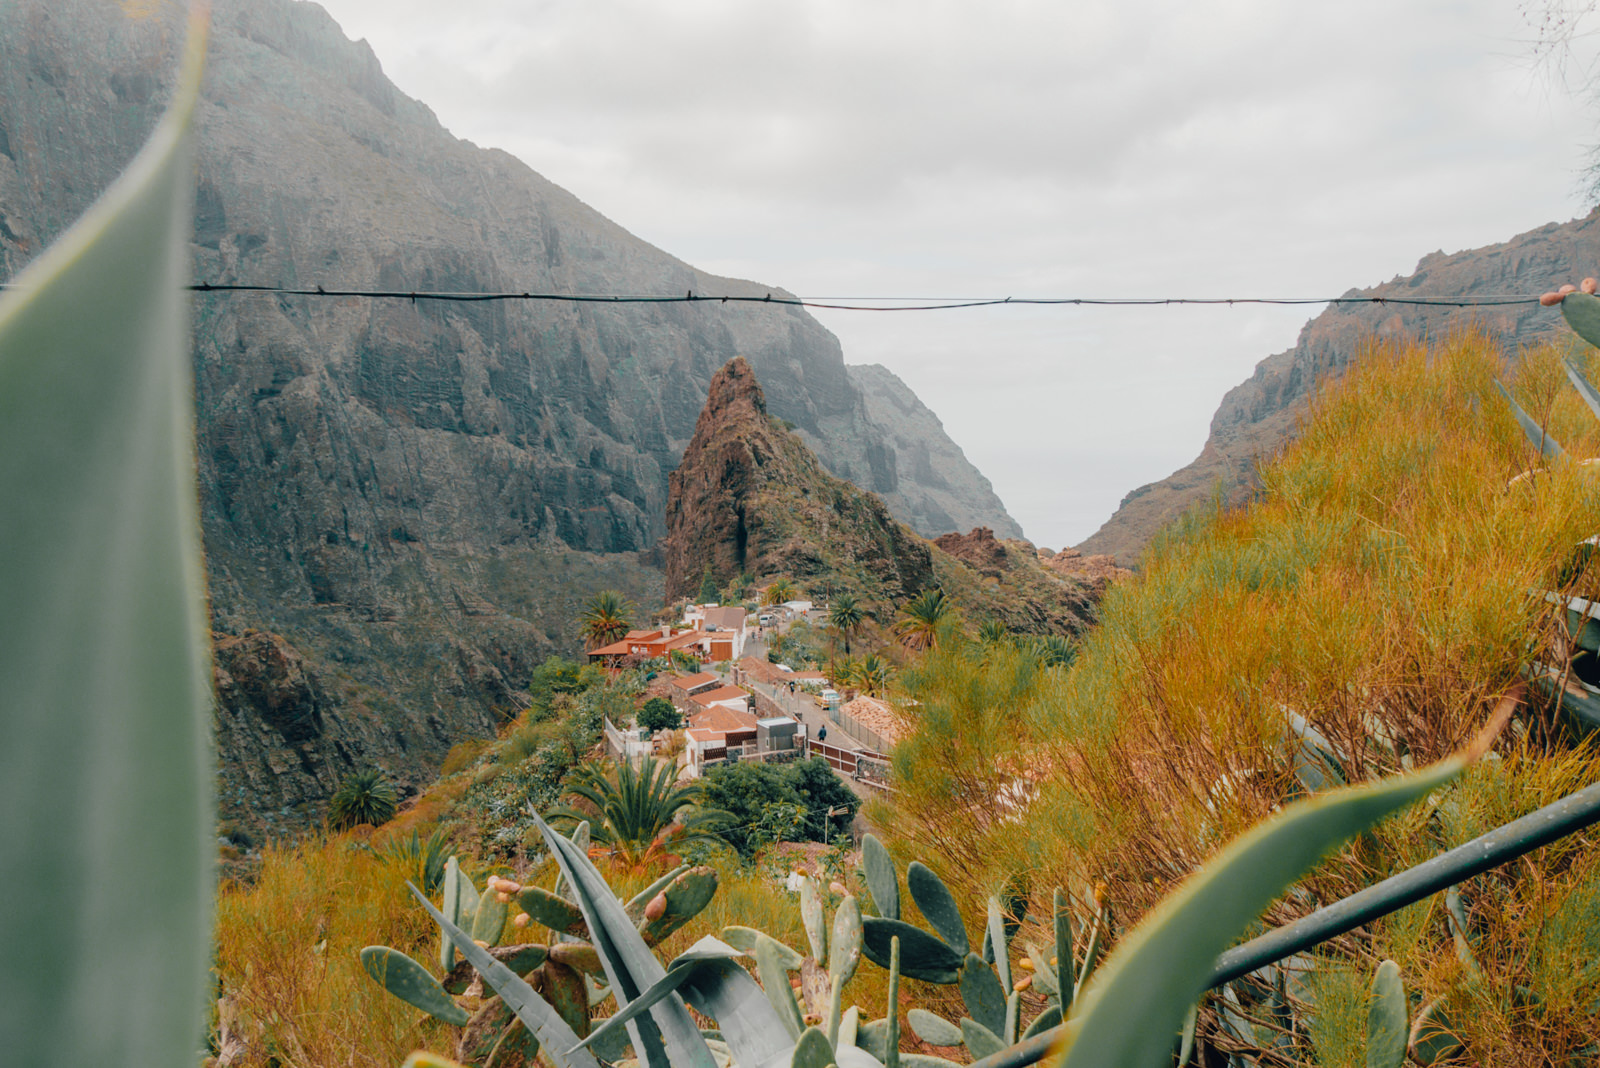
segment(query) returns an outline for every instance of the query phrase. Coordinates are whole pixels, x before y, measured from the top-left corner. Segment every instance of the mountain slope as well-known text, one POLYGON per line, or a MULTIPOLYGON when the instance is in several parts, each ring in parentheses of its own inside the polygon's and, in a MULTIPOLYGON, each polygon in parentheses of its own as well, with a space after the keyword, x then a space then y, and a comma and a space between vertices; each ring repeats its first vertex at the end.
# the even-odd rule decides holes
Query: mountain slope
MULTIPOLYGON (((1307 323, 1293 348, 1260 361, 1251 378, 1227 393, 1213 418, 1207 440, 1198 458, 1166 479, 1137 488, 1124 498, 1115 514, 1079 547, 1085 553, 1113 554, 1123 563, 1133 563, 1151 536, 1166 522, 1217 491, 1234 504, 1248 496, 1254 486, 1256 459, 1274 455, 1293 435, 1297 420, 1319 378, 1342 373, 1368 341, 1414 337, 1438 337, 1473 323, 1487 330, 1510 354, 1559 330, 1560 314, 1530 301, 1514 305, 1468 309, 1382 304, 1334 305, 1307 323)), ((1600 215, 1594 214, 1562 224, 1551 223, 1501 244, 1450 254, 1435 252, 1421 259, 1415 272, 1368 289, 1351 290, 1346 294, 1402 298, 1538 294, 1600 271, 1600 215)))
POLYGON ((668 599, 694 596, 707 569, 719 587, 743 573, 760 583, 781 576, 796 579, 816 596, 852 591, 879 620, 890 620, 901 603, 929 587, 939 586, 974 622, 995 617, 1018 632, 1072 634, 1083 628, 1092 615, 1092 592, 1089 583, 1060 575, 1040 564, 1036 548, 1023 541, 999 542, 984 528, 967 535, 948 534, 931 543, 894 518, 881 499, 829 474, 798 435, 769 413, 762 389, 749 363, 736 357, 715 375, 682 464, 670 476, 663 552, 668 599))
MULTIPOLYGON (((661 577, 647 556, 664 531, 667 472, 677 465, 714 370, 742 353, 767 379, 773 404, 836 474, 891 492, 915 486, 846 370, 837 340, 801 310, 773 305, 599 305, 528 301, 474 304, 209 293, 193 301, 201 504, 214 628, 222 636, 220 737, 225 815, 262 810, 303 819, 352 767, 381 763, 405 781, 420 781, 456 740, 486 733, 517 703, 532 667, 554 650, 576 651, 574 620, 583 595, 616 586, 645 606, 659 601, 661 577)), ((427 108, 394 88, 366 44, 349 42, 321 7, 292 0, 216 0, 199 122, 194 276, 205 281, 323 288, 578 293, 779 293, 766 285, 709 276, 636 238, 503 152, 481 149, 450 135, 427 108)), ((134 154, 161 112, 182 34, 182 4, 82 0, 13 0, 0 6, 0 279, 8 278, 76 217, 134 154)))

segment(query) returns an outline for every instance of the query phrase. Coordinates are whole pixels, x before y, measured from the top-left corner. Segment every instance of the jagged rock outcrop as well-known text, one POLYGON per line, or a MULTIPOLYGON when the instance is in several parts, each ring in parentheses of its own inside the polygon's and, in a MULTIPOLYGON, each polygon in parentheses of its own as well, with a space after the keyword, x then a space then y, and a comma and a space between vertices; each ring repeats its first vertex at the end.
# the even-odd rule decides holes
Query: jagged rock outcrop
POLYGON ((892 517, 881 500, 827 473, 799 437, 768 412, 761 387, 747 361, 735 358, 716 374, 682 464, 668 477, 667 534, 661 545, 669 598, 694 596, 707 569, 719 587, 744 574, 759 582, 787 576, 819 596, 850 590, 879 620, 890 620, 899 605, 920 591, 937 585, 973 620, 996 618, 1017 632, 1072 634, 1092 619, 1093 593, 1089 583, 1055 574, 1041 565, 1032 544, 1018 540, 999 542, 989 528, 942 536, 932 544, 892 517))
MULTIPOLYGON (((322 683, 321 722, 358 763, 381 763, 402 778, 426 773, 457 739, 491 730, 537 662, 554 650, 575 651, 578 603, 595 588, 618 587, 643 606, 659 601, 661 574, 639 558, 665 531, 666 473, 678 464, 714 370, 739 353, 764 375, 771 403, 834 473, 914 502, 920 463, 901 464, 898 443, 875 424, 832 336, 802 310, 767 304, 599 305, 528 301, 468 304, 209 293, 194 299, 199 476, 214 629, 221 633, 272 632, 322 683)), ((327 288, 572 293, 778 293, 770 287, 707 275, 638 239, 506 154, 453 138, 426 107, 396 90, 365 43, 349 42, 322 8, 295 0, 215 0, 198 130, 194 276, 205 281, 327 288)), ((11 276, 78 216, 139 149, 166 101, 182 33, 183 5, 87 0, 16 0, 0 5, 0 281, 11 276)), ((282 732, 255 702, 230 704, 241 724, 219 734, 223 771, 285 765, 270 776, 240 773, 241 805, 307 805, 331 786, 329 765, 280 759, 282 732)), ((943 437, 926 446, 945 489, 982 481, 943 437)))
POLYGON ((1114 557, 1108 554, 1086 555, 1074 548, 1068 548, 1053 554, 1044 549, 1039 550, 1040 563, 1054 572, 1088 583, 1097 598, 1103 595, 1106 588, 1114 582, 1132 575, 1131 570, 1118 565, 1114 557))
POLYGON ((977 527, 967 534, 953 533, 942 535, 934 539, 935 546, 986 576, 997 577, 1008 568, 1008 557, 1005 546, 996 539, 993 530, 986 527, 977 527))
MULTIPOLYGON (((1166 479, 1130 491, 1108 522, 1077 547, 1086 554, 1110 554, 1130 566, 1157 530, 1185 510, 1217 493, 1228 503, 1239 503, 1253 491, 1257 460, 1274 455, 1290 439, 1312 389, 1324 377, 1341 373, 1369 341, 1436 336, 1474 322, 1492 333, 1513 356, 1518 346, 1543 341, 1562 329, 1559 312, 1529 300, 1518 304, 1470 309, 1393 304, 1333 305, 1303 327, 1295 348, 1264 358, 1248 380, 1227 393, 1212 421, 1208 438, 1198 458, 1166 479)), ((1538 294, 1600 271, 1600 215, 1592 214, 1570 222, 1549 224, 1499 244, 1453 254, 1438 251, 1421 259, 1414 273, 1368 289, 1350 290, 1346 296, 1369 295, 1399 299, 1538 294)))
POLYGON ((734 358, 714 376, 682 464, 669 475, 665 538, 662 544, 668 599, 694 594, 707 568, 720 585, 741 574, 803 578, 826 576, 890 606, 929 586, 934 571, 928 543, 891 516, 882 500, 828 474, 802 440, 768 412, 763 391, 746 359, 734 358))

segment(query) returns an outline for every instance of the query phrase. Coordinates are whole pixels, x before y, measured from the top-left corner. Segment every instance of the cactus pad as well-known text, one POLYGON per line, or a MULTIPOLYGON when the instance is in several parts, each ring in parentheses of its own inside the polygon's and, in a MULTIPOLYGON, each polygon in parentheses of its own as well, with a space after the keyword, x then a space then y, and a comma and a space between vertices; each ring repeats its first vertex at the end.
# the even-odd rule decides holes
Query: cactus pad
POLYGON ((900 940, 900 971, 904 976, 938 984, 951 984, 958 980, 963 960, 943 941, 906 922, 879 918, 862 918, 863 954, 875 964, 887 968, 890 963, 890 941, 897 936, 900 940))
POLYGON ((359 953, 365 971, 391 994, 445 1022, 461 1026, 470 1020, 470 1015, 451 998, 437 980, 423 967, 404 953, 386 946, 368 946, 359 953))
POLYGON ((933 871, 915 860, 907 868, 907 887, 919 910, 929 923, 960 959, 969 951, 970 945, 958 906, 946 885, 933 871))

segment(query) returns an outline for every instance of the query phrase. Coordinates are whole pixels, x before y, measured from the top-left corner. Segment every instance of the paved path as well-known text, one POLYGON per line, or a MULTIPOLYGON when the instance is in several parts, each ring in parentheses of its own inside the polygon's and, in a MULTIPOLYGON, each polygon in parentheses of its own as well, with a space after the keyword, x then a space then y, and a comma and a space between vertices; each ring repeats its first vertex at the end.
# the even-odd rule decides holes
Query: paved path
MULTIPOLYGON (((783 710, 805 724, 808 738, 818 741, 818 734, 823 725, 827 727, 826 743, 836 747, 855 751, 870 749, 851 736, 838 724, 831 722, 826 713, 804 690, 798 689, 792 697, 786 685, 780 686, 765 684, 747 676, 742 684, 775 702, 783 710)), ((751 637, 746 643, 745 656, 764 661, 767 651, 765 640, 751 637)))

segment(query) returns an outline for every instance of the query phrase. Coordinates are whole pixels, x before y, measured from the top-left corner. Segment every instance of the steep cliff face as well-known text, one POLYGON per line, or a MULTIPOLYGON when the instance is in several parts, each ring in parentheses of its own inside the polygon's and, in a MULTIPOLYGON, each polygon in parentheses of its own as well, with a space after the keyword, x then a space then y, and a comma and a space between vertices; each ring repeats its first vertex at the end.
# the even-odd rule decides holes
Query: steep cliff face
POLYGON ((758 580, 781 575, 802 579, 825 576, 889 607, 930 585, 934 573, 928 543, 893 518, 882 500, 828 474, 798 436, 769 414, 764 394, 748 361, 736 357, 715 375, 681 465, 670 474, 663 551, 668 599, 694 594, 707 568, 719 585, 747 572, 758 580))
POLYGON ((885 434, 894 462, 894 478, 888 489, 875 487, 893 513, 927 538, 986 526, 1002 538, 1023 538, 1022 528, 1006 511, 988 479, 968 462, 962 450, 948 437, 940 420, 899 377, 882 365, 848 365, 848 375, 863 397, 868 417, 885 434))
MULTIPOLYGON (((1393 304, 1334 305, 1305 325, 1294 348, 1265 358, 1247 381, 1227 393, 1212 421, 1208 438, 1197 460, 1164 479, 1129 492, 1114 515, 1079 547, 1084 553, 1112 554, 1125 565, 1133 563, 1151 536, 1166 522, 1216 492, 1230 503, 1238 503, 1253 490, 1257 460, 1273 455, 1289 440, 1312 389, 1324 377, 1341 373, 1369 341, 1436 336, 1473 323, 1499 338, 1510 356, 1518 346, 1544 340, 1561 329, 1559 314, 1530 301, 1513 305, 1464 309, 1393 304)), ((1600 262, 1600 215, 1593 214, 1564 224, 1552 223, 1499 244, 1453 254, 1437 252, 1423 258, 1414 273, 1368 289, 1352 290, 1347 294, 1403 298, 1538 294, 1595 272, 1600 262)))
MULTIPOLYGON (((229 688, 220 729, 225 816, 287 808, 286 819, 308 817, 349 767, 380 762, 405 781, 422 778, 455 740, 492 729, 544 655, 577 649, 573 625, 583 596, 616 586, 645 606, 660 600, 661 572, 641 561, 665 531, 666 475, 678 462, 714 370, 739 353, 762 371, 775 412, 790 420, 831 470, 869 486, 914 486, 845 369, 837 341, 804 312, 771 305, 583 305, 530 301, 475 304, 206 293, 193 301, 201 502, 215 630, 240 639, 255 630, 317 697, 309 720, 291 720, 229 688)), ((292 0, 216 0, 198 132, 194 275, 201 281, 329 288, 570 293, 768 293, 770 287, 707 275, 632 236, 511 157, 452 138, 426 107, 396 91, 365 44, 349 42, 321 7, 292 0)), ((164 105, 182 32, 182 4, 85 0, 16 0, 0 5, 0 280, 9 277, 73 221, 137 151, 164 105)))
POLYGON ((769 414, 762 390, 748 362, 735 358, 715 376, 682 464, 670 476, 666 536, 662 544, 669 598, 693 596, 707 569, 720 587, 742 573, 760 582, 780 576, 792 578, 819 596, 849 590, 880 620, 890 620, 900 604, 922 590, 938 585, 973 621, 995 618, 1017 632, 1072 634, 1092 617, 1093 590, 1087 581, 1058 575, 1040 564, 1035 547, 1023 540, 997 541, 992 530, 980 527, 965 535, 950 533, 931 543, 892 517, 881 499, 827 473, 797 434, 769 414))

